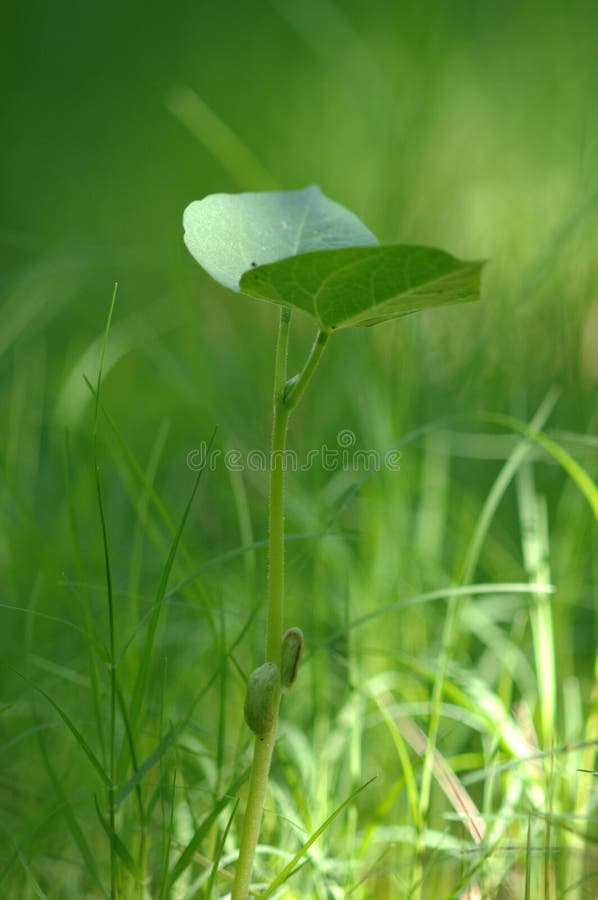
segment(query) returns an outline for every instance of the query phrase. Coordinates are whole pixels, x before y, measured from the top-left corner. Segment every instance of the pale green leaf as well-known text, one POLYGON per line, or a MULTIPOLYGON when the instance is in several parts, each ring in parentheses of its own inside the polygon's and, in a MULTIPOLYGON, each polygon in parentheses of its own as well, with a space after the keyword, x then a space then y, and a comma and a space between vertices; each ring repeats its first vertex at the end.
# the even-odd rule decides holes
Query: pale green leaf
POLYGON ((377 239, 354 214, 325 196, 317 186, 313 185, 301 190, 230 194, 214 194, 189 204, 184 213, 185 243, 197 262, 216 280, 228 288, 238 291, 241 275, 250 268, 311 251, 329 250, 334 248, 377 244, 377 239))

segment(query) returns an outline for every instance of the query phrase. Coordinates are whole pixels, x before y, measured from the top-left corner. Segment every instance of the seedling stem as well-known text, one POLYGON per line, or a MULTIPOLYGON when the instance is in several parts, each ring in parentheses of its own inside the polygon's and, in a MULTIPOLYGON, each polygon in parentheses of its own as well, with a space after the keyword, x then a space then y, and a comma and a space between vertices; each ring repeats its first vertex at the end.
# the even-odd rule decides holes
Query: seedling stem
MULTIPOLYGON (((287 362, 291 315, 290 308, 282 306, 281 310, 276 352, 273 403, 273 419, 270 466, 268 602, 266 661, 273 663, 280 669, 283 625, 284 593, 284 502, 286 438, 290 414, 302 397, 322 355, 328 338, 328 332, 320 330, 300 375, 289 383, 287 379, 287 362)), ((238 861, 231 900, 247 900, 263 812, 264 803, 277 728, 281 696, 278 695, 271 729, 264 735, 256 735, 251 775, 238 861)))

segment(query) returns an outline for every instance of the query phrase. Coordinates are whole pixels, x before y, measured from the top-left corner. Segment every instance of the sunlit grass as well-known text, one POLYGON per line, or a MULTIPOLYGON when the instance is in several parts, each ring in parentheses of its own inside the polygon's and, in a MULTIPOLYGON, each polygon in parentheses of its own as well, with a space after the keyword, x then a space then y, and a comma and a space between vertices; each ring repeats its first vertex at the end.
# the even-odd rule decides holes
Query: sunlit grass
MULTIPOLYGON (((528 460, 533 443, 523 434, 513 446, 479 510, 457 517, 479 559, 504 495, 512 491, 522 508, 518 540, 491 551, 503 562, 513 550, 512 570, 529 576, 518 582, 449 586, 450 558, 428 569, 427 546, 392 545, 397 511, 440 516, 439 534, 450 532, 455 489, 444 466, 446 485, 405 486, 401 473, 372 473, 348 503, 358 533, 307 539, 309 551, 291 549, 296 593, 310 590, 310 605, 294 604, 307 633, 309 650, 294 711, 285 710, 257 876, 266 887, 306 844, 284 895, 452 896, 473 885, 485 896, 528 888, 557 896, 583 889, 592 857, 592 774, 596 728, 578 674, 552 684, 544 666, 559 658, 554 622, 559 620, 558 596, 548 579, 551 552, 529 509, 538 502, 532 474, 548 466, 550 457, 528 460), (434 698, 442 624, 451 609, 452 623, 440 693, 434 698), (346 799, 341 816, 314 845, 309 838, 346 799), (432 783, 432 804, 422 803, 422 771, 427 757, 432 783), (432 755, 428 756, 429 722, 438 722, 432 755), (334 581, 348 597, 327 595, 334 581), (446 500, 435 509, 427 490, 446 500), (526 480, 514 491, 513 478, 526 480)), ((244 675, 252 664, 246 648, 250 628, 231 594, 245 579, 204 583, 199 594, 192 556, 177 559, 200 649, 189 652, 176 621, 181 608, 177 594, 167 593, 169 571, 175 560, 162 541, 163 572, 157 601, 126 591, 117 593, 116 622, 131 623, 118 632, 119 766, 116 825, 102 824, 113 846, 118 896, 143 896, 142 883, 153 884, 161 896, 194 896, 208 887, 223 891, 232 868, 237 830, 230 806, 246 774, 248 738, 240 722, 244 675), (142 708, 134 696, 146 661, 154 701, 142 708), (163 602, 170 608, 164 628, 156 632, 156 616, 163 602), (169 658, 168 646, 181 647, 186 664, 169 658), (200 677, 189 679, 189 658, 200 677), (210 621, 211 641, 201 635, 210 621), (142 664, 126 664, 133 653, 142 664), (131 620, 130 604, 140 621, 131 620)), ((89 655, 87 674, 76 658, 66 666, 29 651, 34 683, 45 670, 51 693, 41 692, 66 725, 56 732, 49 707, 36 709, 38 749, 69 838, 80 854, 73 883, 94 882, 105 893, 106 843, 88 800, 111 781, 105 747, 107 686, 105 627, 87 617, 78 644, 89 655), (91 700, 90 713, 63 711, 70 682, 91 700), (56 770, 54 743, 57 739, 76 763, 77 778, 56 770), (94 767, 101 781, 93 787, 94 767)), ((143 534, 172 532, 171 518, 113 422, 127 463, 121 473, 133 520, 143 518, 143 534), (131 476, 147 502, 141 505, 127 481, 131 476)), ((592 496, 596 488, 566 451, 553 441, 548 446, 592 496)), ((18 842, 6 876, 19 870, 46 895, 18 842)), ((253 545, 221 560, 218 569, 244 571, 241 558, 253 545)), ((62 881, 64 863, 46 863, 62 881)), ((137 570, 137 550, 131 546, 131 565, 137 570)), ((451 457, 449 432, 445 434, 445 452, 451 457)))

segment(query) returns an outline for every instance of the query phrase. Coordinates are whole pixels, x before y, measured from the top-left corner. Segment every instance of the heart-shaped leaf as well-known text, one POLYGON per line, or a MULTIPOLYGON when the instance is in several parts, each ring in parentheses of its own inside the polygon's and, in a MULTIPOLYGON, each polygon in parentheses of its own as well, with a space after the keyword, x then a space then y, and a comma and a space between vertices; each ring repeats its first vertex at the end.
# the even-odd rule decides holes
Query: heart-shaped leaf
POLYGON ((307 253, 247 271, 240 280, 241 291, 250 295, 300 309, 314 317, 324 330, 360 325, 371 325, 430 307, 479 299, 482 262, 463 262, 443 251, 431 247, 402 245, 355 247, 307 253))
POLYGON ((184 214, 185 243, 197 262, 216 280, 228 288, 238 291, 241 275, 250 268, 311 251, 329 250, 335 248, 378 244, 377 239, 354 214, 325 196, 317 186, 313 185, 300 190, 231 194, 214 194, 189 204, 184 214))

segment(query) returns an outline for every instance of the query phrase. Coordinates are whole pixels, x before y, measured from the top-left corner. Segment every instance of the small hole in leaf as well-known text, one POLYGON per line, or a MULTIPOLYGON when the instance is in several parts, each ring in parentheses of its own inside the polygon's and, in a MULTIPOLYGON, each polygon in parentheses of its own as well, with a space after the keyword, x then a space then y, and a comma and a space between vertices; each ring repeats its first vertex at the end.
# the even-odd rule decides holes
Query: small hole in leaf
POLYGON ((255 268, 257 265, 258 264, 254 261, 253 260, 250 264, 252 268, 253 267, 255 268))

